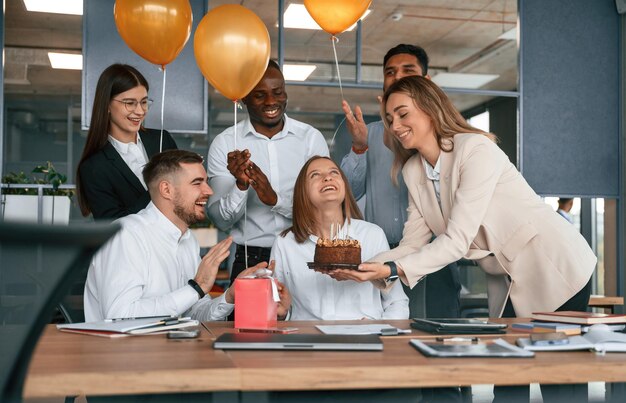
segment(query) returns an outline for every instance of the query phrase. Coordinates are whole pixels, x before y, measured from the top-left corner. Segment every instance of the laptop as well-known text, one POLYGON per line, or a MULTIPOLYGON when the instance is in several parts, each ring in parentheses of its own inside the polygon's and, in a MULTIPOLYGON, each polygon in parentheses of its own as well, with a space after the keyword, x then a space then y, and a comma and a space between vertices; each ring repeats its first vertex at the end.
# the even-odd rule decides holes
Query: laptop
POLYGON ((266 350, 323 350, 356 351, 383 351, 383 344, 378 335, 337 335, 315 334, 283 334, 261 333, 224 333, 215 340, 213 347, 217 349, 266 350))

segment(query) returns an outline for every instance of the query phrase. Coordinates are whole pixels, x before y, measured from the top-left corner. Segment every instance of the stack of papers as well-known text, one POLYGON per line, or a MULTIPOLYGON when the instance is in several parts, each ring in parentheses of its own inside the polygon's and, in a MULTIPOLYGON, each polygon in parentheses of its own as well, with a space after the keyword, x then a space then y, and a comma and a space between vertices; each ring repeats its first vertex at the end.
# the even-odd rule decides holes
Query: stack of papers
POLYGON ((56 327, 61 331, 107 337, 126 337, 131 335, 154 334, 164 333, 170 330, 198 326, 199 322, 188 317, 159 316, 159 317, 130 318, 108 319, 103 321, 66 324, 60 324, 56 327))
POLYGON ((373 334, 386 336, 387 335, 394 335, 406 333, 411 333, 411 329, 399 329, 387 324, 368 324, 366 325, 317 325, 316 328, 325 334, 336 335, 358 335, 373 334))

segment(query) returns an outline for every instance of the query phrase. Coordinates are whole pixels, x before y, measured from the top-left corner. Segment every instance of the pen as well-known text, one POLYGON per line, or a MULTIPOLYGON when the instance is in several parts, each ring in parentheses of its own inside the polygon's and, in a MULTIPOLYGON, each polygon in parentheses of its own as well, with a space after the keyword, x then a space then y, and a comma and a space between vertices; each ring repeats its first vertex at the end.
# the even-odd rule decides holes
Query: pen
POLYGON ((244 333, 242 332, 251 333, 276 333, 283 334, 294 333, 298 331, 298 328, 292 327, 285 327, 283 328, 276 328, 256 329, 240 328, 239 327, 238 332, 244 333))
MULTIPOLYGON (((160 315, 156 316, 134 317, 105 319, 104 321, 107 322, 116 322, 128 320, 132 320, 151 319, 157 319, 170 320, 173 318, 179 319, 176 316, 160 315)), ((185 318, 180 318, 183 319, 185 318)))

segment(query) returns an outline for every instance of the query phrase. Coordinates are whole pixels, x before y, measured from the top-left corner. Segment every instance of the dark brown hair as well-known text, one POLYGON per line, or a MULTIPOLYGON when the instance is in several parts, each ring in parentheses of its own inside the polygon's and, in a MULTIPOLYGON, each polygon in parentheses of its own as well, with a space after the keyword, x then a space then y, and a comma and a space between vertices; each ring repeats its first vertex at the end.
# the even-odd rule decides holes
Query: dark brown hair
POLYGON ((333 162, 339 171, 342 179, 345 185, 345 197, 342 203, 343 218, 349 222, 351 218, 359 219, 363 219, 362 215, 350 188, 348 180, 343 172, 332 159, 322 156, 313 156, 303 166, 295 182, 293 196, 293 211, 292 226, 281 233, 284 238, 291 230, 297 242, 302 243, 312 234, 316 231, 319 224, 311 213, 315 208, 311 202, 306 191, 307 171, 312 162, 321 159, 325 159, 333 162))
MULTIPOLYGON (((483 135, 495 142, 497 138, 494 134, 486 132, 470 125, 457 110, 444 92, 437 85, 427 78, 419 76, 407 76, 393 83, 384 93, 381 104, 381 115, 386 129, 390 129, 386 114, 386 104, 391 94, 398 93, 403 93, 412 98, 414 105, 426 114, 431 120, 439 147, 443 151, 449 152, 454 149, 453 136, 460 133, 474 133, 483 135)), ((392 181, 397 185, 397 176, 405 163, 411 156, 417 153, 416 149, 405 150, 395 136, 390 135, 390 147, 395 156, 391 172, 392 181)))
POLYGON ((105 69, 100 76, 96 88, 93 105, 91 119, 86 142, 81 158, 78 164, 76 176, 76 182, 78 201, 83 216, 89 215, 91 210, 85 195, 80 179, 80 168, 84 161, 102 149, 107 143, 110 129, 109 106, 112 99, 119 94, 139 86, 144 86, 148 92, 149 88, 148 83, 144 76, 136 69, 130 65, 120 64, 113 64, 105 69))
POLYGON ((144 167, 142 172, 144 180, 149 190, 153 188, 155 184, 164 178, 175 174, 180 170, 183 163, 190 164, 196 163, 203 164, 203 157, 196 153, 184 150, 173 149, 164 151, 153 156, 150 160, 144 167))
POLYGON ((428 73, 429 59, 427 54, 425 50, 421 47, 416 45, 406 44, 399 44, 388 51, 385 55, 383 61, 383 68, 385 67, 389 59, 394 56, 400 54, 407 54, 415 56, 418 61, 422 71, 422 76, 426 76, 428 73))

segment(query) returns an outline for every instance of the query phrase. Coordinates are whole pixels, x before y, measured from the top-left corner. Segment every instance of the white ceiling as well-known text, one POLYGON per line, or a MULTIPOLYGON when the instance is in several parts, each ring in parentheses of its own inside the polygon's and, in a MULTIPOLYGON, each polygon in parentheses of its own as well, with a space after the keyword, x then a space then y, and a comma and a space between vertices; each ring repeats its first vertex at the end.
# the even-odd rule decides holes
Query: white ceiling
MULTIPOLYGON (((498 74, 497 78, 479 89, 509 91, 517 89, 517 41, 498 39, 500 35, 517 26, 517 0, 373 0, 370 8, 372 12, 362 23, 362 81, 370 85, 382 85, 382 59, 388 49, 400 43, 410 43, 422 45, 430 55, 432 76, 438 72, 498 74)), ((49 66, 47 50, 80 52, 82 44, 82 16, 26 12, 22 0, 6 0, 5 23, 5 98, 27 104, 31 101, 42 100, 62 95, 80 99, 81 87, 81 71, 54 70, 49 66)), ((285 62, 316 62, 319 67, 310 79, 328 81, 335 79, 333 50, 328 34, 322 31, 285 29, 285 62)), ((338 87, 300 86, 288 86, 289 110, 311 113, 309 123, 315 125, 315 115, 325 116, 320 125, 329 125, 328 114, 340 113, 340 91, 338 87)), ((267 25, 272 42, 272 58, 276 59, 278 38, 277 20, 278 0, 209 0, 210 8, 223 4, 240 4, 254 11, 267 25)), ((356 31, 339 35, 337 51, 343 83, 354 82, 356 50, 356 31)), ((366 113, 375 114, 379 111, 376 96, 380 94, 380 89, 365 89, 343 88, 344 97, 353 104, 360 104, 366 113)), ((491 97, 465 94, 450 94, 457 106, 464 110, 486 102, 491 97)), ((212 109, 230 111, 233 105, 221 95, 210 90, 212 109)), ((290 0, 285 0, 285 6, 289 6, 290 0)))

